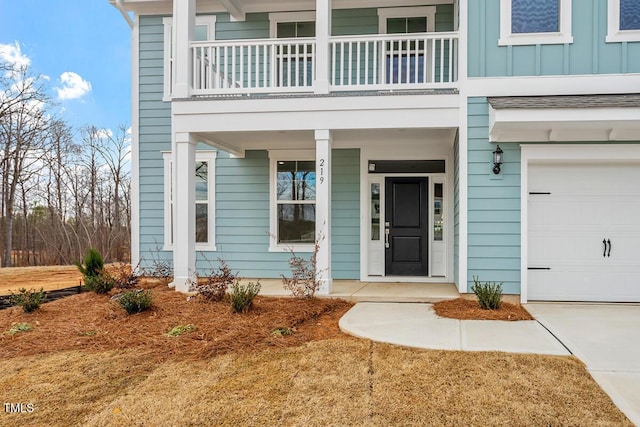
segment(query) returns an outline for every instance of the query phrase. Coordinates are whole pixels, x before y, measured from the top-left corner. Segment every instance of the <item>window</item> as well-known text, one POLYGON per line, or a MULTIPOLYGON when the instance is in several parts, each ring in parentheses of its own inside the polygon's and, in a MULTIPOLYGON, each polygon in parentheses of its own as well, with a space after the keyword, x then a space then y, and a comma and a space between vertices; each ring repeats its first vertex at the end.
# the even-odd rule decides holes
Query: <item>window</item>
MULTIPOLYGON (((164 31, 164 101, 170 101, 172 93, 173 71, 173 46, 172 23, 173 21, 171 17, 166 17, 163 19, 164 31)), ((197 16, 194 32, 195 41, 215 40, 215 28, 216 16, 211 15, 209 16, 197 16)))
MULTIPOLYGON (((215 161, 217 153, 213 151, 196 151, 195 178, 195 233, 196 249, 206 251, 216 251, 214 240, 215 232, 215 161)), ((173 246, 173 169, 170 151, 163 153, 165 171, 164 180, 164 189, 165 201, 164 234, 165 250, 172 250, 173 246)))
POLYGON ((608 42, 640 41, 640 1, 636 0, 608 0, 608 32, 606 40, 608 42))
MULTIPOLYGON (((290 43, 285 45, 276 45, 276 56, 275 69, 272 75, 276 76, 277 87, 307 87, 313 85, 314 75, 314 43, 290 43)), ((273 13, 269 14, 270 24, 270 33, 272 38, 315 38, 315 12, 295 12, 293 13, 273 13)))
MULTIPOLYGON (((424 83, 432 73, 424 67, 430 68, 431 60, 425 60, 425 52, 427 59, 431 57, 433 46, 429 41, 425 50, 425 40, 394 40, 386 42, 384 47, 385 51, 384 79, 385 83, 424 83)), ((385 34, 404 34, 434 32, 436 7, 410 7, 388 8, 378 9, 380 33, 385 34)))
POLYGON ((500 0, 500 34, 499 45, 525 45, 548 44, 564 44, 573 42, 571 23, 571 0, 500 0))
POLYGON ((316 178, 314 152, 310 150, 299 150, 295 151, 283 150, 274 150, 269 152, 271 168, 271 228, 272 242, 270 250, 281 250, 312 251, 315 239, 316 178))

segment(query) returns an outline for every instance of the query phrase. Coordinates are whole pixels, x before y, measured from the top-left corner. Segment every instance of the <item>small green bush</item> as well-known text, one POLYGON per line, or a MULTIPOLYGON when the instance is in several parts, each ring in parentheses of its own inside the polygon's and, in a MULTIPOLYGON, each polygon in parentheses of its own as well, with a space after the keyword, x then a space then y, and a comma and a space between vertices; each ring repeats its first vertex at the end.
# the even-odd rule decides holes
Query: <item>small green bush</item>
POLYGON ((27 323, 16 323, 12 325, 12 327, 7 331, 3 334, 14 335, 17 333, 30 331, 34 328, 27 323))
POLYGON ((234 313, 247 312, 252 307, 254 298, 257 296, 261 288, 259 281, 255 283, 250 282, 246 285, 242 285, 238 280, 231 287, 231 302, 232 308, 234 313))
POLYGON ((131 290, 123 293, 119 296, 118 301, 121 306, 129 315, 142 312, 151 307, 152 303, 152 296, 150 290, 145 291, 139 290, 131 290))
POLYGON ((47 297, 42 287, 39 292, 34 289, 28 290, 24 288, 20 288, 18 293, 11 293, 9 299, 11 304, 15 306, 20 306, 26 314, 34 311, 38 309, 42 303, 46 302, 47 297))
POLYGON ((88 252, 84 259, 84 265, 79 260, 74 263, 77 267, 79 271, 84 275, 85 281, 89 277, 94 277, 100 275, 104 268, 104 262, 102 257, 100 253, 96 250, 92 248, 88 252))
POLYGON ((186 325, 180 325, 173 328, 168 331, 166 335, 172 337, 176 337, 188 332, 189 332, 195 329, 194 325, 190 324, 186 325))
POLYGON ((502 283, 496 283, 490 282, 480 283, 477 276, 473 276, 474 284, 471 289, 478 299, 478 303, 482 309, 491 310, 495 310, 499 309, 502 303, 502 283))
POLYGON ((92 291, 98 294, 107 294, 117 285, 117 281, 107 272, 103 270, 97 275, 85 276, 84 283, 86 288, 90 291, 92 291))

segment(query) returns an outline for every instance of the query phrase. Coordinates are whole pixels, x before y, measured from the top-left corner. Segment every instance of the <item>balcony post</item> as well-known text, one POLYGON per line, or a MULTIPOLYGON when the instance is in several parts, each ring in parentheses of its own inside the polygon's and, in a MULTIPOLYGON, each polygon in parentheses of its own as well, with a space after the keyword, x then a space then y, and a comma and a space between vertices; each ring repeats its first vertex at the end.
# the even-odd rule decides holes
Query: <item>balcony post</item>
POLYGON ((330 54, 331 18, 332 8, 332 0, 316 0, 316 79, 314 83, 314 92, 320 94, 329 94, 330 78, 331 73, 330 54))
POLYGON ((190 42, 194 37, 196 2, 195 0, 173 0, 173 23, 172 27, 173 39, 173 98, 189 98, 191 89, 191 80, 193 63, 190 42))

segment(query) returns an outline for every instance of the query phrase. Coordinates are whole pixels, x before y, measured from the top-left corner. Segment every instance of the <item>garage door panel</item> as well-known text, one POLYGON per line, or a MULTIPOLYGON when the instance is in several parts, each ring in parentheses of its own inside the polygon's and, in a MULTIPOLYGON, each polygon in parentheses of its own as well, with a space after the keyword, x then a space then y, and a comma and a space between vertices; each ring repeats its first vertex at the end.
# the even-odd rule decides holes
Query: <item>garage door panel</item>
POLYGON ((584 163, 570 163, 530 164, 528 176, 530 194, 528 200, 528 266, 534 270, 527 270, 528 282, 528 298, 533 300, 594 301, 640 301, 640 165, 627 162, 610 164, 584 163))

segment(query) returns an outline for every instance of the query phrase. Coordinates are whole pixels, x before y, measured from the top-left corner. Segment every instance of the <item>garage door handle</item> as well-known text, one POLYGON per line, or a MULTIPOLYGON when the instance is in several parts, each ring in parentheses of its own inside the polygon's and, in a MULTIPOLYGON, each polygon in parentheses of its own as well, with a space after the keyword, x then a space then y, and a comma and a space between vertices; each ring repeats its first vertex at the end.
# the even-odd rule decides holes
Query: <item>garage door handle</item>
POLYGON ((607 244, 608 242, 609 247, 607 255, 607 257, 610 257, 611 251, 611 243, 610 239, 607 239, 607 244))
POLYGON ((604 248, 603 257, 606 257, 607 249, 607 243, 606 239, 603 239, 603 240, 602 244, 603 242, 604 248))

